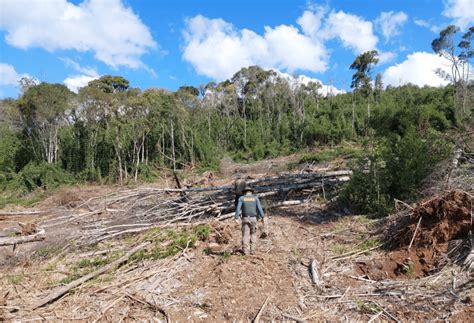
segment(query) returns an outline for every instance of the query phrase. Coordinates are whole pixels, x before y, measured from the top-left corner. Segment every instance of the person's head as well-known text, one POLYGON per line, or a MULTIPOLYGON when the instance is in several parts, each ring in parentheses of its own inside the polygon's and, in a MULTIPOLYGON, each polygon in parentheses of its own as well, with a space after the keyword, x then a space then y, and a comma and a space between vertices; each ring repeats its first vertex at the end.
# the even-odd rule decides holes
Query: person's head
POLYGON ((254 190, 253 189, 253 188, 248 185, 247 184, 243 190, 243 193, 247 195, 252 194, 254 190))

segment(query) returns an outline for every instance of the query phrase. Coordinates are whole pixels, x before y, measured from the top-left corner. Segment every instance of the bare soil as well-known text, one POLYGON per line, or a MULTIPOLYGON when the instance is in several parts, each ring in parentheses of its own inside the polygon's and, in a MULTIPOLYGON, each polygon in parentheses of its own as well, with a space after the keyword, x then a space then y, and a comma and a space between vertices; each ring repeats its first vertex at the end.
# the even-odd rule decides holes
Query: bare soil
MULTIPOLYGON (((21 229, 17 222, 45 225, 70 216, 77 219, 59 228, 52 226, 45 241, 17 246, 14 252, 11 247, 0 247, 0 320, 107 321, 138 321, 165 320, 164 312, 172 321, 194 321, 199 322, 253 320, 268 298, 261 316, 261 321, 361 321, 428 320, 470 321, 474 312, 473 273, 446 259, 449 241, 460 238, 465 232, 468 196, 459 191, 451 192, 438 199, 425 200, 402 217, 385 220, 372 220, 363 216, 349 215, 343 216, 321 203, 322 196, 315 196, 302 205, 279 207, 267 210, 266 237, 258 239, 256 255, 244 256, 239 253, 241 235, 239 226, 231 220, 209 222, 211 233, 209 238, 164 259, 132 259, 121 267, 92 279, 53 302, 32 311, 29 306, 58 288, 83 275, 91 262, 99 262, 114 257, 156 234, 152 230, 115 239, 84 248, 75 245, 84 227, 104 220, 109 213, 95 214, 93 220, 83 221, 76 214, 87 211, 87 201, 110 193, 119 188, 107 187, 70 188, 51 197, 34 209, 45 211, 39 215, 3 216, 0 220, 0 230, 5 235, 8 230, 21 229), (321 288, 312 283, 310 269, 311 260, 316 260, 322 281, 321 288), (380 228, 392 230, 392 237, 398 242, 388 246, 380 228), (408 248, 420 216, 423 217, 412 247, 408 248)), ((218 185, 231 182, 236 175, 251 177, 258 173, 276 174, 297 158, 292 156, 248 166, 228 162, 223 167, 223 174, 205 173, 186 180, 184 185, 218 185)), ((163 247, 170 243, 162 240, 163 247)), ((259 233, 264 231, 259 223, 259 233)), ((181 230, 170 226, 170 230, 181 230)))

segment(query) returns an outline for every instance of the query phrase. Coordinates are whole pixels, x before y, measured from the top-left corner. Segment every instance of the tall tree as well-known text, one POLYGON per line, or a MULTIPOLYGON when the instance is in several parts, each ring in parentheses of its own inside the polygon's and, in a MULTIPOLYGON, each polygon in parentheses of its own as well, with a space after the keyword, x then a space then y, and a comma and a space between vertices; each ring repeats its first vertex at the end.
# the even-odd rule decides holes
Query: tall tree
POLYGON ((353 63, 351 64, 350 69, 356 70, 352 77, 351 88, 362 95, 366 99, 367 103, 367 115, 370 119, 370 98, 373 91, 371 81, 372 83, 372 76, 371 74, 373 66, 379 62, 378 56, 378 52, 375 50, 371 50, 357 56, 353 63))
POLYGON ((58 161, 59 139, 59 128, 67 122, 67 113, 71 108, 71 100, 74 94, 63 85, 59 84, 42 83, 28 87, 25 93, 19 100, 18 105, 21 115, 24 129, 30 139, 31 147, 38 160, 43 160, 50 164, 54 164, 58 161))
POLYGON ((434 52, 451 62, 451 74, 448 79, 450 79, 453 84, 453 96, 456 102, 462 101, 463 111, 466 112, 467 95, 469 78, 469 71, 470 61, 474 55, 471 45, 472 38, 474 31, 474 26, 470 27, 466 33, 461 38, 460 42, 456 45, 456 36, 459 31, 460 33, 460 28, 454 25, 450 25, 440 31, 439 36, 432 41, 431 45, 434 52))
POLYGON ((96 89, 105 94, 105 95, 101 97, 104 101, 104 106, 106 115, 105 122, 108 130, 112 130, 114 139, 113 141, 117 164, 117 172, 120 183, 127 179, 128 175, 124 159, 123 143, 121 139, 122 135, 122 124, 124 120, 124 101, 126 97, 126 93, 129 89, 129 81, 120 76, 115 76, 107 75, 95 80, 89 82, 88 86, 96 89))

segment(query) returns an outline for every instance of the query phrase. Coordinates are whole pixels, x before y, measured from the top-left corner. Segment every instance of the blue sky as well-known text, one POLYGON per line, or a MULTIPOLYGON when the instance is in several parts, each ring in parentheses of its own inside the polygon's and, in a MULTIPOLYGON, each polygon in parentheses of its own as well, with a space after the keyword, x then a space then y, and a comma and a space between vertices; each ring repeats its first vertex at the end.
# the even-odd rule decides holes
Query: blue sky
POLYGON ((172 0, 153 1, 149 0, 1 0, 0 5, 0 97, 14 97, 18 96, 17 79, 26 75, 42 81, 63 83, 74 90, 95 78, 108 74, 125 76, 133 86, 142 88, 157 87, 174 90, 183 85, 199 85, 228 78, 242 67, 256 64, 266 68, 272 68, 294 75, 305 75, 342 89, 349 89, 352 72, 347 68, 357 55, 367 50, 376 49, 381 53, 381 61, 374 71, 383 74, 384 83, 395 85, 411 82, 420 85, 426 84, 436 86, 446 83, 433 72, 437 68, 448 69, 447 63, 432 53, 430 45, 441 29, 452 22, 464 29, 474 24, 474 0, 414 0, 391 1, 359 0, 333 1, 265 0, 260 1, 172 0))

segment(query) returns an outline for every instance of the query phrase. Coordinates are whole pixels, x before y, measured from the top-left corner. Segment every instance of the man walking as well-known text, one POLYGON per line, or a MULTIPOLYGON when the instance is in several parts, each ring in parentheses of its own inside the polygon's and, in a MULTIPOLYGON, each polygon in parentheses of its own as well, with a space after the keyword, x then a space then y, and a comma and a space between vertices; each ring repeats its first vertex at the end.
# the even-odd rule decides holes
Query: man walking
POLYGON ((257 196, 253 194, 253 190, 250 186, 246 185, 243 191, 244 195, 238 199, 237 207, 235 213, 235 219, 238 223, 239 218, 242 217, 241 223, 242 227, 242 251, 245 255, 255 253, 256 241, 257 237, 256 228, 257 220, 260 219, 264 222, 264 213, 259 200, 257 196), (250 245, 248 244, 250 239, 250 245))

